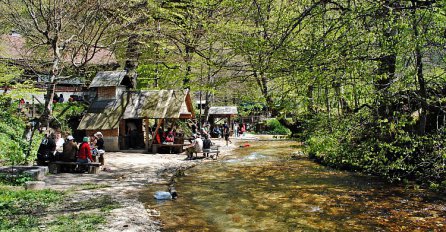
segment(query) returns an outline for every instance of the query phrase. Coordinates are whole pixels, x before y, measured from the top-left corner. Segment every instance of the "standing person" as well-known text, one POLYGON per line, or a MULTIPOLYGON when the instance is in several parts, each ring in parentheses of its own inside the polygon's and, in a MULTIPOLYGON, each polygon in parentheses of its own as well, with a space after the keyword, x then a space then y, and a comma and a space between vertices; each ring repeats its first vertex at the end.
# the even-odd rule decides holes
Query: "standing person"
POLYGON ((239 126, 238 122, 234 122, 234 128, 233 126, 234 130, 234 136, 237 138, 239 134, 238 132, 238 128, 239 126))
POLYGON ((194 134, 197 134, 197 127, 195 123, 193 123, 191 127, 192 133, 192 134, 196 135, 194 134))
POLYGON ((58 101, 59 103, 63 103, 64 101, 64 99, 63 94, 60 94, 58 101))
POLYGON ((242 135, 244 134, 246 130, 246 126, 245 123, 243 123, 240 130, 242 135))
POLYGON ((226 146, 228 146, 228 142, 232 144, 232 142, 229 138, 230 134, 230 130, 228 125, 226 121, 223 126, 223 134, 226 142, 226 146))
POLYGON ((202 127, 200 133, 201 137, 206 138, 204 137, 208 136, 208 134, 207 130, 203 127, 203 129, 202 127))
POLYGON ((82 142, 79 148, 79 150, 77 158, 77 162, 82 163, 94 162, 93 161, 93 159, 90 146, 89 143, 89 139, 88 137, 84 137, 82 142))

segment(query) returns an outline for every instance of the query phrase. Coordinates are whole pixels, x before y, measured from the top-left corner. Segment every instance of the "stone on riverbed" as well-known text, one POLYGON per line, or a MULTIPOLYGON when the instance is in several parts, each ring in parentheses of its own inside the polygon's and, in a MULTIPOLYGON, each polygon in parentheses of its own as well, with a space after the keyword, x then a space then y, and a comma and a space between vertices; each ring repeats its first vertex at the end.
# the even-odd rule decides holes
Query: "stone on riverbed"
POLYGON ((291 159, 298 159, 303 158, 308 156, 302 151, 295 151, 297 152, 293 152, 291 155, 291 159))

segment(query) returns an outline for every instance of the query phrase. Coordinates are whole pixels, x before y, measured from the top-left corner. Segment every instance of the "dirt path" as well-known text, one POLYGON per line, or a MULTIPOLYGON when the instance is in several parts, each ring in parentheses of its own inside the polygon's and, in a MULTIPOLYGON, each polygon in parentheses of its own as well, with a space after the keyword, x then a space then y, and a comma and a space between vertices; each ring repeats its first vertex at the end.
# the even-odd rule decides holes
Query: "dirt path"
MULTIPOLYGON (((203 162, 213 162, 208 159, 186 160, 186 155, 182 154, 152 154, 109 152, 106 156, 105 170, 96 175, 90 174, 81 174, 63 173, 55 175, 49 175, 44 180, 48 188, 60 190, 68 190, 73 191, 70 198, 65 202, 64 207, 68 206, 67 211, 74 211, 68 208, 85 199, 103 199, 104 197, 114 202, 118 203, 118 208, 113 209, 107 217, 107 222, 101 226, 100 231, 159 231, 161 227, 158 221, 154 218, 150 217, 143 205, 138 199, 139 192, 146 186, 152 184, 166 184, 166 189, 169 180, 178 168, 187 168, 203 162), (84 188, 89 185, 96 187, 90 188, 84 188)), ((221 146, 220 150, 222 150, 221 156, 229 154, 236 146, 233 144, 226 146, 222 140, 214 140, 216 144, 221 146)), ((75 209, 76 212, 87 211, 92 209, 87 207, 87 209, 75 209)))

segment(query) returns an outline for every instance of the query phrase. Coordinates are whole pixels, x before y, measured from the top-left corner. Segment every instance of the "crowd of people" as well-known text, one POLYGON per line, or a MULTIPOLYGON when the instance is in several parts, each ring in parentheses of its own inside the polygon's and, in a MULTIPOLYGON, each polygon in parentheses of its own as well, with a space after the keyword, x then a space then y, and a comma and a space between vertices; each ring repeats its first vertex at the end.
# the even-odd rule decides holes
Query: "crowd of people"
POLYGON ((53 161, 60 161, 84 163, 95 162, 97 157, 102 157, 101 163, 103 163, 103 156, 99 156, 105 153, 103 134, 100 132, 95 133, 94 135, 83 137, 82 142, 77 143, 72 135, 68 135, 65 139, 62 136, 61 132, 57 131, 52 133, 46 134, 41 143, 37 152, 37 161, 38 165, 43 165, 53 161))
MULTIPOLYGON (((103 134, 98 132, 90 136, 83 137, 81 142, 77 143, 72 135, 67 135, 64 140, 61 132, 57 131, 52 133, 46 134, 41 143, 38 150, 37 160, 39 165, 46 164, 52 161, 62 161, 84 163, 93 162, 97 161, 96 157, 99 157, 99 162, 103 163, 100 159, 105 152, 103 134)), ((190 144, 185 148, 188 159, 192 159, 194 153, 204 153, 204 157, 210 155, 204 151, 211 149, 212 144, 211 137, 224 138, 227 146, 233 142, 230 140, 231 132, 236 138, 246 131, 246 124, 233 123, 232 130, 227 122, 222 123, 224 124, 211 126, 209 123, 205 123, 200 127, 195 123, 189 126, 193 135, 189 138, 190 144)), ((180 137, 184 140, 184 134, 182 130, 178 133, 176 128, 172 126, 165 130, 159 127, 157 133, 153 133, 157 127, 149 128, 148 135, 153 141, 153 144, 173 144, 177 142, 175 138, 180 137)), ((139 136, 137 132, 137 127, 129 124, 127 133, 130 135, 139 136)), ((136 141, 136 138, 130 138, 130 141, 136 141)), ((182 139, 180 143, 184 143, 182 139)))

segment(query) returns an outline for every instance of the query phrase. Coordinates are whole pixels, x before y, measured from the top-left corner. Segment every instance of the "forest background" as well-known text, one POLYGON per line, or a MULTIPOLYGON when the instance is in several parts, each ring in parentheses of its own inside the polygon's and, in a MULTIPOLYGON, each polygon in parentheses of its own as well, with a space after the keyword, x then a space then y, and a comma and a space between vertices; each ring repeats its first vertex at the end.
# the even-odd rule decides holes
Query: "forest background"
MULTIPOLYGON (((349 0, 332 1, 328 0, 270 0, 150 1, 134 0, 130 1, 34 0, 0 0, 0 23, 4 34, 14 30, 26 39, 29 51, 35 58, 21 65, 2 60, 0 67, 0 81, 2 85, 28 91, 33 82, 23 76, 23 70, 32 68, 33 72, 46 74, 51 77, 40 122, 46 123, 55 117, 52 100, 55 84, 64 76, 83 76, 90 80, 100 68, 88 64, 92 56, 101 48, 111 49, 116 55, 122 68, 138 75, 136 89, 188 89, 201 92, 203 99, 216 105, 238 104, 246 114, 260 108, 266 108, 271 115, 292 131, 292 135, 302 140, 310 157, 332 167, 362 172, 380 176, 390 181, 413 181, 437 189, 446 189, 445 113, 446 93, 445 82, 446 0, 381 0, 377 1, 349 0)), ((24 162, 33 159, 36 148, 26 140, 27 119, 16 114, 16 101, 19 95, 1 96, 1 115, 5 120, 0 121, 0 158, 24 162)), ((205 109, 206 116, 209 104, 205 109)))

